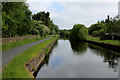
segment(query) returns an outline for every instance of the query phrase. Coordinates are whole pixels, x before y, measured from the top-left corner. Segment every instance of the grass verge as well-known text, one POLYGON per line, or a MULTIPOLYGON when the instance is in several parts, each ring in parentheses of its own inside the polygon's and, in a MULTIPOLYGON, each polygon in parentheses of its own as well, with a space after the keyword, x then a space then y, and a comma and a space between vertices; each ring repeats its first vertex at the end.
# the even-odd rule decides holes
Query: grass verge
POLYGON ((25 64, 39 54, 40 54, 40 53, 44 47, 45 49, 46 47, 46 46, 59 37, 54 37, 54 38, 47 40, 34 46, 30 48, 24 52, 20 54, 11 60, 8 65, 4 67, 2 74, 2 78, 33 78, 33 75, 26 69, 25 64))
POLYGON ((10 43, 2 44, 2 51, 4 51, 10 49, 14 47, 20 46, 25 44, 30 43, 44 39, 49 37, 51 36, 46 36, 48 37, 44 37, 33 39, 25 39, 21 41, 14 42, 10 43))
POLYGON ((87 40, 98 42, 103 43, 111 44, 115 45, 119 45, 120 47, 120 41, 118 40, 100 40, 100 38, 98 37, 88 37, 87 40))

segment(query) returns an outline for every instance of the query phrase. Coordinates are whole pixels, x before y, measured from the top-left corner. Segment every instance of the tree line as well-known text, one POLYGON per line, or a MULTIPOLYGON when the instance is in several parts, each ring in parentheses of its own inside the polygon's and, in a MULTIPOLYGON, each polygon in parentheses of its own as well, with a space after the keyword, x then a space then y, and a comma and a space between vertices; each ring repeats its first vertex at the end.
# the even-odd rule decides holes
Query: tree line
POLYGON ((88 36, 88 29, 82 24, 77 24, 73 25, 73 28, 69 30, 60 30, 59 33, 61 37, 65 37, 69 38, 73 40, 86 40, 88 36))
POLYGON ((106 37, 106 39, 109 39, 113 37, 116 37, 116 39, 120 39, 117 37, 120 37, 120 21, 119 16, 117 16, 113 18, 111 17, 110 19, 108 14, 108 18, 104 20, 98 21, 97 23, 93 24, 88 28, 87 28, 82 24, 77 24, 73 25, 73 28, 69 30, 61 30, 59 31, 61 36, 68 37, 71 39, 78 40, 86 40, 89 34, 90 35, 97 37, 100 36, 102 39, 102 37, 106 37), (107 36, 104 36, 105 35, 107 36))
POLYGON ((59 30, 58 26, 54 24, 55 23, 51 20, 50 16, 50 13, 48 12, 43 12, 45 11, 39 12, 37 13, 32 15, 32 13, 29 9, 29 5, 27 3, 23 2, 2 2, 2 37, 6 37, 21 36, 30 34, 33 35, 38 35, 42 36, 51 35, 58 33, 58 29, 59 30))
POLYGON ((6 37, 21 36, 30 34, 33 35, 47 36, 48 35, 58 34, 58 33, 63 36, 69 37, 73 39, 78 39, 83 40, 87 39, 88 34, 89 35, 98 36, 106 34, 106 33, 110 35, 120 35, 120 20, 118 16, 117 16, 113 18, 109 18, 109 16, 108 15, 108 19, 100 21, 96 22, 98 23, 93 24, 88 28, 81 24, 77 24, 73 25, 73 28, 69 30, 59 30, 58 26, 54 24, 53 20, 50 17, 50 13, 45 11, 39 12, 35 14, 31 14, 33 13, 29 10, 29 5, 27 3, 23 2, 2 2, 2 33, 2 37, 6 37))
POLYGON ((114 17, 112 18, 113 17, 109 18, 109 14, 108 17, 108 18, 104 20, 100 21, 99 21, 95 24, 94 24, 89 27, 89 32, 88 30, 90 36, 91 35, 96 36, 107 35, 105 34, 109 35, 113 35, 116 36, 120 35, 120 21, 119 16, 114 17))

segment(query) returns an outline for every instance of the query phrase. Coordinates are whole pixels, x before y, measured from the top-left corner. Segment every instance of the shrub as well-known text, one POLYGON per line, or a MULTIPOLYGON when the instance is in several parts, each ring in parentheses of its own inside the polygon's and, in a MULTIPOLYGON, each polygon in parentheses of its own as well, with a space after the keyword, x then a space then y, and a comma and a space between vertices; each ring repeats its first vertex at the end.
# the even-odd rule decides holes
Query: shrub
POLYGON ((100 32, 99 34, 99 31, 93 31, 92 34, 94 36, 99 36, 100 32))
POLYGON ((70 38, 76 40, 86 40, 88 35, 88 31, 86 27, 85 26, 81 24, 77 24, 76 26, 75 24, 73 28, 70 32, 70 38))
POLYGON ((84 27, 83 27, 79 30, 79 34, 78 35, 80 40, 86 40, 88 36, 88 30, 84 27))
MULTIPOLYGON (((97 23, 95 24, 94 24, 89 27, 89 31, 88 31, 90 36, 91 34, 92 36, 93 31, 98 31, 102 29, 103 29, 104 33, 106 29, 105 27, 107 26, 103 23, 97 23)), ((103 33, 103 32, 102 31, 102 33, 103 33)))

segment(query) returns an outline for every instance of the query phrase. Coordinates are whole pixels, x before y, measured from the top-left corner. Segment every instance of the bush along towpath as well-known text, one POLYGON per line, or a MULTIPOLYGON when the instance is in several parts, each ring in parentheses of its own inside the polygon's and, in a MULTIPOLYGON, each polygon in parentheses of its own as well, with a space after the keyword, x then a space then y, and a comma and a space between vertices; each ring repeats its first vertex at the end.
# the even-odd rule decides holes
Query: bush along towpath
POLYGON ((20 46, 10 50, 10 52, 7 52, 9 51, 3 53, 3 65, 7 63, 7 64, 7 65, 4 66, 2 74, 2 78, 5 78, 3 79, 8 78, 34 78, 30 71, 25 67, 25 64, 31 60, 32 59, 39 55, 42 51, 43 53, 43 49, 47 49, 45 51, 45 53, 49 51, 49 49, 45 46, 47 46, 57 39, 59 37, 55 36, 57 37, 52 37, 45 39, 29 44, 23 45, 25 46, 20 46), (9 57, 8 58, 8 59, 5 58, 9 57), (7 62, 9 61, 9 62, 8 64, 7 62), (8 60, 12 60, 10 61, 8 60))

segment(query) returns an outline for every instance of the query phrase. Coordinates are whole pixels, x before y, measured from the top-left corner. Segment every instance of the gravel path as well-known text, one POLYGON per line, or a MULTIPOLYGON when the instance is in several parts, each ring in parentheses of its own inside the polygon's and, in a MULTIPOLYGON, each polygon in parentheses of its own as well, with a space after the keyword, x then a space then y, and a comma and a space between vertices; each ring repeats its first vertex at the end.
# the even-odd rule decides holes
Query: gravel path
POLYGON ((13 58, 19 54, 23 52, 33 46, 37 44, 52 38, 52 37, 45 39, 31 43, 30 43, 16 47, 6 51, 2 52, 2 66, 3 68, 5 64, 6 64, 13 58))

